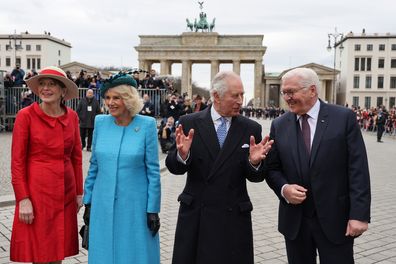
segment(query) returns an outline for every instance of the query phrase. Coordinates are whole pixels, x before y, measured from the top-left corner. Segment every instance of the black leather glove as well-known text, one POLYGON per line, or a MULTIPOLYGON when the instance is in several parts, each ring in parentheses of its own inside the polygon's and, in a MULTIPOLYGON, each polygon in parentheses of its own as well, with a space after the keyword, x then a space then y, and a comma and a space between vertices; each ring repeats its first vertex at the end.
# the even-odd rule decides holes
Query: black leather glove
POLYGON ((152 233, 153 238, 156 235, 160 228, 160 219, 158 213, 147 213, 147 224, 149 229, 152 233))
POLYGON ((89 225, 90 218, 90 214, 91 206, 90 204, 86 204, 85 206, 85 210, 83 216, 83 218, 85 225, 89 225))

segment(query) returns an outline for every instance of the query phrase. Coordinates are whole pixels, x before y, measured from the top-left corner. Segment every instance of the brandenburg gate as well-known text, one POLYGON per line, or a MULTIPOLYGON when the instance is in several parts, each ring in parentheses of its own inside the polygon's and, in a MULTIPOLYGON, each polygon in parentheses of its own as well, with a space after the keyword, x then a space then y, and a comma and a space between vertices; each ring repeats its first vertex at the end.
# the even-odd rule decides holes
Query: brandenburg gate
POLYGON ((259 99, 260 105, 264 105, 263 66, 263 57, 267 47, 262 45, 264 35, 219 35, 218 33, 209 31, 203 32, 195 32, 185 32, 180 35, 140 35, 140 44, 134 48, 138 53, 139 67, 142 69, 150 70, 153 63, 160 63, 160 75, 172 75, 172 64, 177 63, 182 63, 182 73, 181 80, 182 93, 186 92, 190 97, 192 94, 192 66, 194 63, 207 64, 211 64, 211 81, 219 69, 220 63, 232 63, 234 72, 240 75, 240 68, 242 63, 254 64, 254 99, 259 99))

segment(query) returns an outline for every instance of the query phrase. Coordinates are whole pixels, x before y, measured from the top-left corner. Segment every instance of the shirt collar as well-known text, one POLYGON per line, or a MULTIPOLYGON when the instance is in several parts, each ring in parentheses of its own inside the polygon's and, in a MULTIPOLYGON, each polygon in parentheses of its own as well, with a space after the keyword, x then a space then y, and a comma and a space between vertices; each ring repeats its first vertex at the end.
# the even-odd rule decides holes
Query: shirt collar
MULTIPOLYGON (((216 111, 214 106, 212 104, 211 111, 211 115, 213 122, 215 122, 221 118, 222 116, 216 111)), ((231 122, 232 118, 233 117, 225 117, 223 118, 227 119, 228 122, 231 122)))
MULTIPOLYGON (((309 117, 316 120, 317 119, 318 119, 319 112, 320 108, 320 101, 318 98, 315 103, 311 109, 306 113, 309 117)), ((297 115, 296 117, 298 121, 301 116, 302 115, 300 115, 297 115)))

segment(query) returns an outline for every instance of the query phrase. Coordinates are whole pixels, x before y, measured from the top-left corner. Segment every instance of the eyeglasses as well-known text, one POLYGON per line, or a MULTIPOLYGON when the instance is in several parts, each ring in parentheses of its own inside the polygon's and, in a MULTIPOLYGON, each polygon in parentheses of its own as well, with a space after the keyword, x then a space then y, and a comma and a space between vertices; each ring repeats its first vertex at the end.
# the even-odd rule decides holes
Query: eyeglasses
POLYGON ((286 96, 290 98, 291 98, 295 95, 294 94, 303 89, 308 88, 306 87, 300 87, 300 88, 292 90, 286 91, 281 91, 280 93, 283 97, 287 97, 286 96))

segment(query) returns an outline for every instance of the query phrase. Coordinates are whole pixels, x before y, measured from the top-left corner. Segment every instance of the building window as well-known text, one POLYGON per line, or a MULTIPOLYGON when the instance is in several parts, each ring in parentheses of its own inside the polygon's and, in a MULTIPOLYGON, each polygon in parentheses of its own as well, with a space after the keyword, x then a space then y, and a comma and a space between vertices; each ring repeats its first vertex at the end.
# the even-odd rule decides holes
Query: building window
POLYGON ((30 51, 31 49, 31 45, 26 45, 26 51, 30 51))
POLYGON ((396 87, 396 77, 390 77, 390 88, 391 88, 395 89, 396 87))
POLYGON ((377 97, 377 107, 380 106, 384 105, 383 104, 383 97, 377 97))
POLYGON ((378 68, 384 68, 384 58, 380 58, 379 60, 378 58, 378 68))
POLYGON ((16 65, 20 65, 21 67, 21 59, 22 58, 18 57, 16 59, 16 65))
POLYGON ((359 107, 359 97, 357 96, 355 96, 352 98, 353 102, 352 102, 354 107, 359 107))
POLYGON ((391 68, 396 68, 396 59, 391 59, 391 68))
POLYGON ((36 59, 34 58, 32 58, 32 69, 36 69, 36 59))
POLYGON ((388 108, 392 108, 395 107, 396 99, 396 97, 391 97, 389 98, 390 102, 389 100, 389 105, 390 107, 388 108))
POLYGON ((360 79, 359 76, 354 76, 353 83, 353 88, 359 88, 360 79))
POLYGON ((371 44, 367 44, 367 51, 372 51, 373 49, 373 45, 371 44))
POLYGON ((357 71, 359 71, 359 58, 355 58, 354 70, 357 71))
POLYGON ((31 69, 31 59, 29 58, 27 58, 27 69, 31 69))
POLYGON ((366 88, 371 88, 372 78, 371 76, 366 76, 365 87, 366 88))
POLYGON ((377 83, 377 88, 381 89, 385 87, 383 86, 384 84, 384 77, 382 76, 378 76, 377 83))
POLYGON ((58 56, 61 56, 61 50, 58 50, 58 56))
POLYGON ((394 51, 396 50, 396 44, 392 44, 391 46, 391 50, 394 51))
POLYGON ((360 69, 361 71, 365 71, 366 58, 361 58, 361 63, 360 67, 361 65, 360 69))
POLYGON ((40 70, 41 68, 41 58, 37 58, 37 69, 40 70))
POLYGON ((366 98, 365 96, 365 105, 364 105, 366 109, 369 109, 371 106, 371 97, 367 96, 366 98))
POLYGON ((385 51, 385 44, 379 44, 379 51, 385 51))
POLYGON ((12 50, 12 49, 11 45, 7 44, 6 45, 6 51, 12 50))
POLYGON ((58 61, 58 66, 62 65, 61 64, 61 61, 59 59, 58 61))
POLYGON ((36 45, 36 51, 41 51, 41 45, 36 45))
POLYGON ((354 48, 355 46, 355 51, 360 51, 361 49, 361 45, 359 44, 355 44, 354 48))
POLYGON ((10 67, 11 65, 11 58, 7 57, 9 58, 6 58, 6 67, 10 67))
POLYGON ((367 71, 371 71, 371 63, 372 59, 371 58, 367 58, 367 68, 366 66, 367 71))

